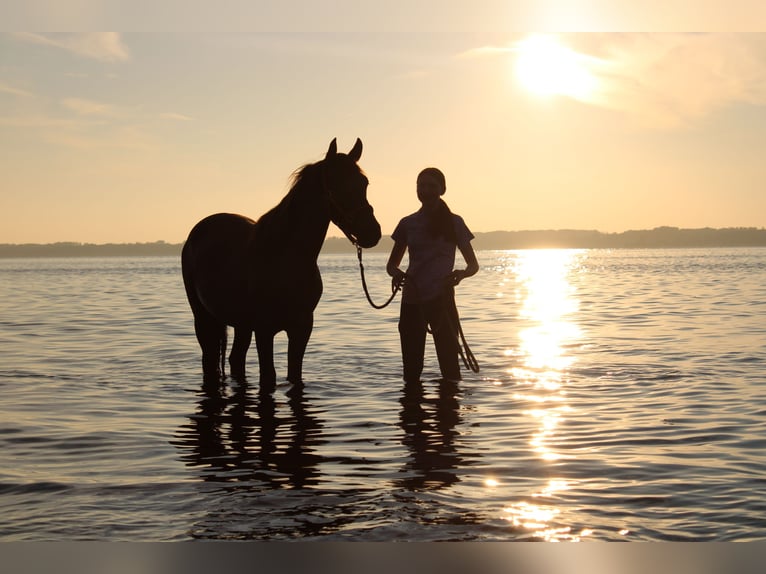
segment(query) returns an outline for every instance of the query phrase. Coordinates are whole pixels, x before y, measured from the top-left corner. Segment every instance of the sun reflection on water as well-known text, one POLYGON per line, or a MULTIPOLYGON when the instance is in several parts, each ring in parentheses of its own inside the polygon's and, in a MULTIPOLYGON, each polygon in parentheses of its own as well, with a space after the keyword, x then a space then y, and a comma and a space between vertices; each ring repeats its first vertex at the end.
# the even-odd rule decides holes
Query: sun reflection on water
MULTIPOLYGON (((568 372, 576 359, 568 351, 582 335, 575 321, 578 304, 575 289, 570 280, 571 274, 576 271, 582 252, 575 250, 530 250, 518 252, 515 262, 517 285, 515 296, 520 306, 516 348, 505 350, 505 355, 512 363, 508 371, 516 385, 513 399, 529 406, 522 413, 534 421, 537 429, 529 440, 530 449, 544 462, 554 462, 571 456, 556 451, 551 444, 570 409, 566 397, 566 384, 568 372)), ((531 530, 534 536, 548 540, 579 540, 590 533, 587 529, 576 533, 569 527, 555 527, 550 525, 559 518, 560 511, 551 499, 569 489, 571 485, 565 480, 553 478, 539 491, 530 495, 531 499, 518 502, 504 509, 504 518, 516 527, 531 530), (551 503, 542 503, 546 498, 551 503)))

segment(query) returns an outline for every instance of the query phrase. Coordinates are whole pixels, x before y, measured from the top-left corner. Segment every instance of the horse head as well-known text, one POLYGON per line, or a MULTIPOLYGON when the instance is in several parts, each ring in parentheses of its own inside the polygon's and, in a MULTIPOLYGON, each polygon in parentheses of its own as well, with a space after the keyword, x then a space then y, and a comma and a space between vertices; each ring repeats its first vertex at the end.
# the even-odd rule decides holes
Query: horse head
POLYGON ((366 192, 369 181, 357 164, 362 152, 362 143, 359 138, 348 154, 337 153, 337 141, 333 138, 323 162, 324 183, 329 199, 331 221, 341 229, 351 242, 364 248, 374 247, 381 238, 381 228, 373 213, 373 208, 367 201, 366 192))

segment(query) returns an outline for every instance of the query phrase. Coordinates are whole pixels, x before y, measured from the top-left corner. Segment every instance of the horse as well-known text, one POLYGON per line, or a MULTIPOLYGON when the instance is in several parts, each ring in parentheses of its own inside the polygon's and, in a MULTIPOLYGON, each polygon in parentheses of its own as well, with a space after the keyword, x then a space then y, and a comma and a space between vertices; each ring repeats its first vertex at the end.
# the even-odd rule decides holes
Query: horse
POLYGON ((303 358, 313 329, 313 313, 322 295, 323 287, 317 260, 331 221, 359 248, 375 247, 381 237, 381 228, 367 199, 368 178, 357 164, 363 151, 360 138, 347 154, 339 153, 334 138, 323 160, 298 168, 293 175, 291 188, 279 204, 255 221, 245 216, 231 213, 218 213, 204 218, 192 228, 182 250, 182 274, 187 298, 193 314, 195 334, 202 351, 203 377, 205 381, 223 381, 225 377, 225 361, 228 325, 234 328, 234 339, 229 359, 230 375, 235 379, 246 379, 245 359, 254 334, 259 365, 260 386, 262 390, 274 390, 276 381, 272 343, 276 334, 285 330, 288 340, 287 380, 295 385, 302 385, 303 358))

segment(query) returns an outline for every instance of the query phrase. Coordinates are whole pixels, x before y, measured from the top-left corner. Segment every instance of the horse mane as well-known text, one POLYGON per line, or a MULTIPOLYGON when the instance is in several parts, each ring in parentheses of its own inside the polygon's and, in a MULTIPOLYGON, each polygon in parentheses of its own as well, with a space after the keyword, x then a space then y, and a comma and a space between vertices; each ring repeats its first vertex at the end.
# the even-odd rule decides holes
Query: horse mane
MULTIPOLYGON (((290 180, 290 190, 287 195, 290 196, 295 189, 301 184, 306 177, 313 174, 314 169, 318 170, 319 166, 326 160, 322 160, 318 162, 304 165, 296 169, 291 175, 290 180)), ((365 175, 364 171, 356 164, 356 168, 360 174, 365 175)))
POLYGON ((291 195, 296 189, 306 178, 308 176, 312 169, 318 166, 319 162, 311 164, 306 164, 296 169, 291 175, 289 179, 290 190, 286 196, 285 199, 291 195))
POLYGON ((289 181, 290 188, 286 195, 282 198, 278 204, 263 214, 256 222, 253 239, 257 236, 261 236, 265 234, 273 239, 280 239, 286 237, 289 231, 289 216, 293 201, 305 186, 311 175, 315 174, 318 163, 304 165, 296 169, 291 175, 289 181))
MULTIPOLYGON (((324 159, 317 162, 306 164, 296 169, 289 178, 290 189, 278 204, 259 218, 256 223, 255 234, 260 235, 267 234, 274 238, 283 238, 287 236, 289 229, 290 215, 293 202, 312 182, 312 178, 318 178, 324 159)), ((365 174, 357 164, 356 168, 360 173, 365 174)))

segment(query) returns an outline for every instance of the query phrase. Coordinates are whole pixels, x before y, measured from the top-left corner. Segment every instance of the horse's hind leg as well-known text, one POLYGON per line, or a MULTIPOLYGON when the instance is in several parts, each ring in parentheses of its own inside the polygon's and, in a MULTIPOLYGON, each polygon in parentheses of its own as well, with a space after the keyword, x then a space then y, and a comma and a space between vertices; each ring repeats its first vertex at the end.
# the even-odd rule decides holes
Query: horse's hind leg
POLYGON ((252 340, 252 330, 240 327, 234 329, 234 340, 231 353, 229 357, 229 361, 231 376, 236 379, 244 379, 246 375, 246 355, 252 340))
POLYGON ((208 381, 221 380, 225 375, 224 362, 227 340, 227 329, 226 325, 218 321, 204 311, 197 310, 194 314, 194 324, 196 336, 202 351, 203 378, 208 381))

